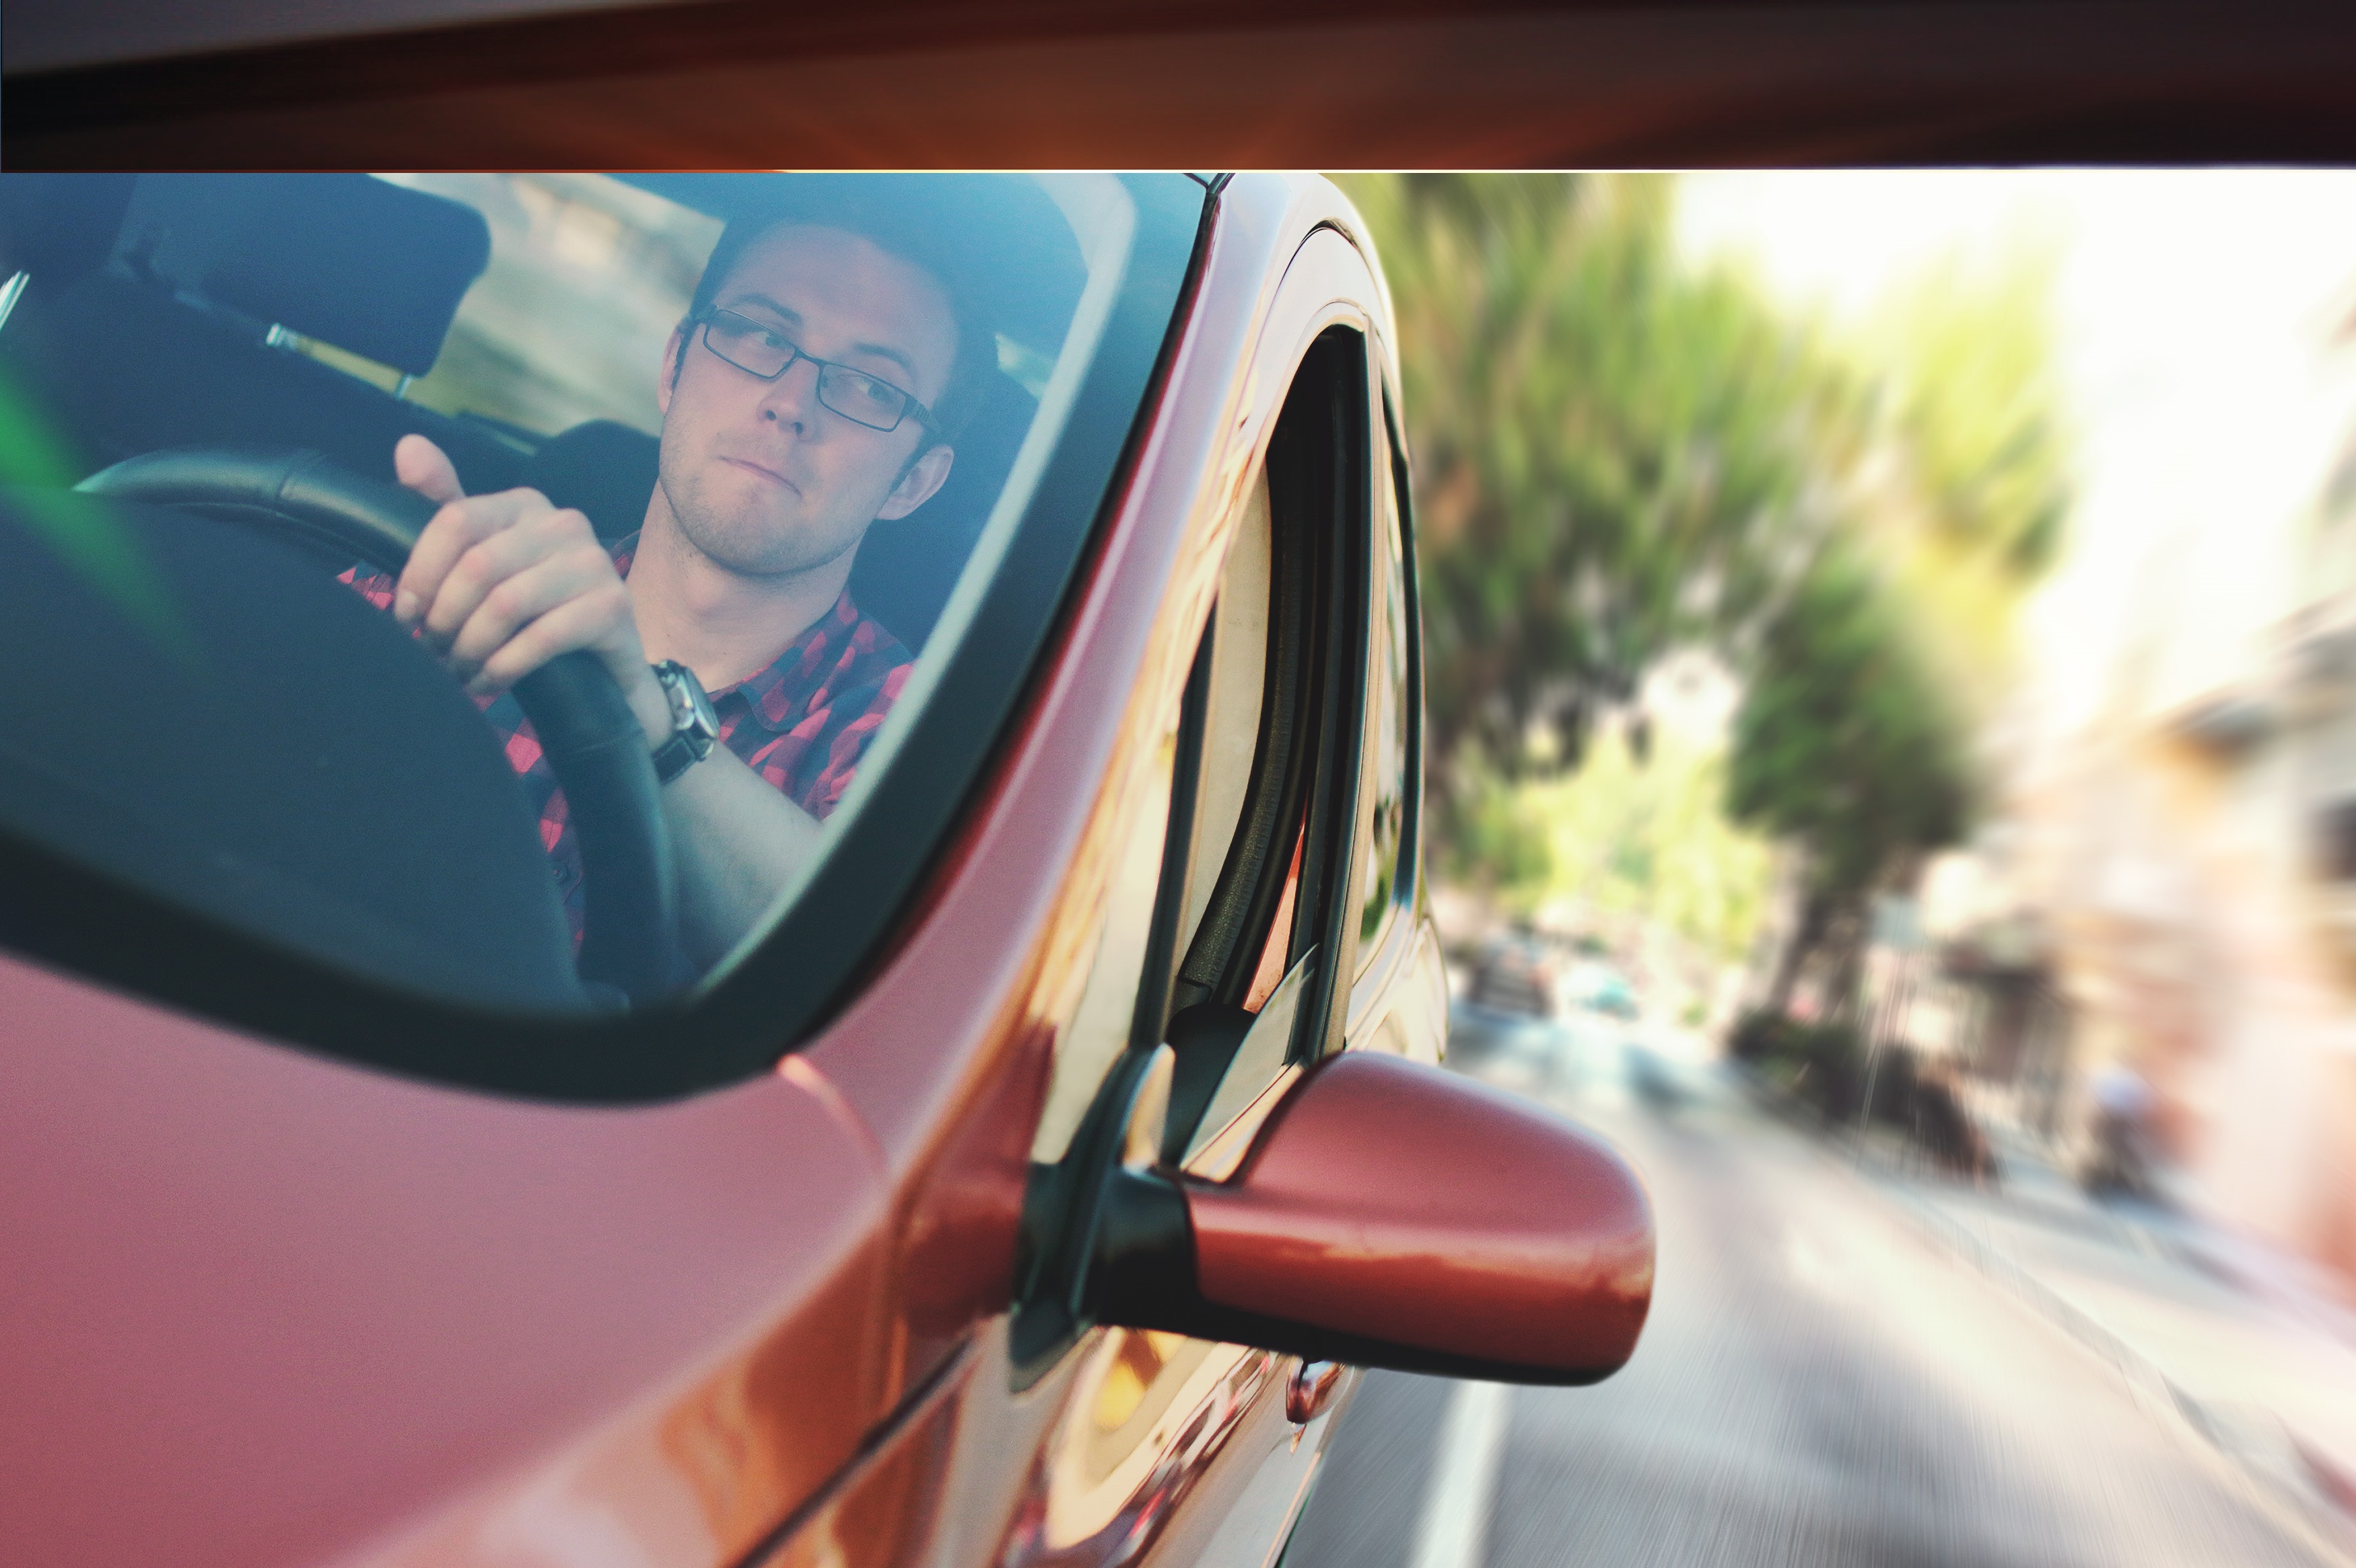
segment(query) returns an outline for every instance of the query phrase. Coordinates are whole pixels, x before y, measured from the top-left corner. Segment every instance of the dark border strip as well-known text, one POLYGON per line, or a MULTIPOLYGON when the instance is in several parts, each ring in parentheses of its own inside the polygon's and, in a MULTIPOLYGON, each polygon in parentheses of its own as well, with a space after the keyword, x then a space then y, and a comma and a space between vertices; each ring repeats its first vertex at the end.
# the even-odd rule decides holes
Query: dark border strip
POLYGON ((1078 95, 1059 124, 1033 98, 1010 105, 980 86, 916 143, 885 138, 872 156, 958 165, 1037 161, 1043 144, 1116 149, 1076 161, 1363 163, 1368 156, 1365 73, 1414 83, 1385 123, 1416 129, 1384 143, 1376 162, 1450 165, 2232 161, 2335 162, 2356 157, 2356 16, 2303 0, 2250 0, 2231 9, 2181 0, 1822 0, 1813 5, 1764 0, 1307 0, 1280 11, 1237 0, 1153 0, 1111 8, 1068 0, 876 0, 866 7, 780 11, 771 0, 689 0, 9 74, 0 123, 18 167, 350 165, 382 156, 389 127, 414 166, 472 166, 508 144, 552 165, 726 160, 745 166, 856 158, 855 136, 762 109, 761 69, 877 59, 872 104, 888 123, 901 111, 886 57, 1030 48, 1040 63, 1066 46, 1128 40, 1113 69, 1138 72, 1137 94, 1078 95), (1289 68, 1284 103, 1263 114, 1206 91, 1193 113, 1151 72, 1159 41, 1281 30, 1353 44, 1345 78, 1321 76, 1315 49, 1289 68), (1531 61, 1493 25, 1515 17, 1574 24, 1584 47, 1559 38, 1561 91, 1549 108, 1494 88, 1501 76, 1526 76, 1531 61), (698 101, 681 115, 627 98, 577 124, 553 123, 547 89, 664 80, 698 101), (1392 24, 1417 24, 1416 38, 1370 64, 1369 39, 1392 24), (1117 116, 1151 104, 1154 132, 1117 116), (275 117, 303 116, 298 141, 275 117))
MULTIPOLYGON (((1606 13, 1628 8, 1624 0, 1301 0, 1278 9, 1249 0, 1141 0, 1112 7, 1088 0, 871 0, 859 6, 780 8, 773 0, 644 0, 636 4, 325 36, 8 73, 7 130, 9 134, 206 115, 230 102, 241 109, 396 97, 530 82, 575 81, 706 68, 1007 44, 1522 14, 1606 13)), ((1647 9, 1774 10, 1782 0, 1661 0, 1647 9)), ((2029 5, 2038 0, 1993 0, 1998 5, 2029 5)))

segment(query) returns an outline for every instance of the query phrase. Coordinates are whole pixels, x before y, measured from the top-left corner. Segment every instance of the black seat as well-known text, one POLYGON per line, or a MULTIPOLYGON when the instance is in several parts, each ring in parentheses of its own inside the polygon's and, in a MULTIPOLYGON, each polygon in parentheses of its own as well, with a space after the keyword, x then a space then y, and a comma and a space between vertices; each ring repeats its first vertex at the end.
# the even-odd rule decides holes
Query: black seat
POLYGON ((215 304, 333 345, 410 376, 432 371, 462 299, 488 264, 491 235, 483 215, 468 205, 362 175, 212 175, 146 176, 129 212, 129 224, 150 227, 136 236, 155 271, 215 304))
MULTIPOLYGON (((574 973, 572 942, 526 793, 474 702, 391 622, 294 551, 228 521, 51 492, 0 490, 0 654, 15 669, 70 669, 71 680, 0 682, 0 832, 32 841, 233 928, 392 986, 505 1010, 583 1010, 592 1006, 574 973)), ((43 952, 44 914, 0 888, 0 923, 10 944, 43 952)))
POLYGON ((0 277, 25 271, 48 290, 59 290, 102 267, 114 247, 137 177, 127 174, 79 175, 13 174, 0 184, 0 277))
POLYGON ((316 360, 267 345, 268 327, 280 325, 412 375, 431 369, 461 299, 487 258, 488 232, 479 213, 461 204, 359 176, 147 176, 126 185, 120 176, 54 176, 57 183, 7 191, 5 251, 31 275, 26 295, 0 337, 0 374, 46 418, 74 478, 139 453, 187 445, 301 446, 324 452, 352 471, 390 480, 393 443, 413 430, 444 445, 469 489, 500 489, 519 482, 524 454, 478 425, 419 408, 316 360))
MULTIPOLYGON (((941 490, 907 517, 877 522, 869 529, 854 565, 849 588, 859 607, 916 652, 928 638, 997 499, 1036 411, 1035 400, 1011 378, 993 370, 991 385, 956 448, 958 456, 941 490)), ((545 442, 526 468, 523 482, 540 489, 559 506, 579 508, 609 543, 640 528, 658 477, 659 444, 656 437, 612 421, 593 421, 576 426, 545 442)))

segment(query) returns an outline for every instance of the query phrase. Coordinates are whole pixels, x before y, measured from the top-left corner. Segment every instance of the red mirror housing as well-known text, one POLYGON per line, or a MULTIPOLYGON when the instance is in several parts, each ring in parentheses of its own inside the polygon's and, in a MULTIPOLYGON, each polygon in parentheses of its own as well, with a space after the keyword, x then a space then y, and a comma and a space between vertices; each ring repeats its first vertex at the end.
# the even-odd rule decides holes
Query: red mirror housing
POLYGON ((1649 1307, 1655 1255, 1651 1208, 1634 1172, 1601 1141, 1540 1107, 1439 1069, 1378 1054, 1350 1052, 1328 1060, 1301 1083, 1264 1130, 1235 1181, 1213 1184, 1162 1173, 1119 1172, 1100 1227, 1091 1293, 1098 1321, 1176 1331, 1357 1364, 1525 1382, 1586 1383, 1611 1374, 1632 1355, 1649 1307))

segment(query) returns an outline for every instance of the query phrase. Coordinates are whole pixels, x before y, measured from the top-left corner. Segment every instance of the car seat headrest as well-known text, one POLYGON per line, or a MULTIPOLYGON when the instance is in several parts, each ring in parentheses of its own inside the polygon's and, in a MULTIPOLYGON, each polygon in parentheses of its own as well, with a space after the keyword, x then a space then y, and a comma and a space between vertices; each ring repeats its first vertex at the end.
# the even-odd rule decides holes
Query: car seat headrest
POLYGON ((482 214, 462 203, 359 174, 150 175, 142 178, 128 226, 131 240, 171 283, 219 305, 328 343, 412 376, 430 373, 464 294, 488 264, 491 237, 482 214))
POLYGON ((0 279, 22 271, 33 274, 45 292, 53 292, 102 266, 116 240, 136 176, 122 174, 12 174, 0 182, 0 279))
POLYGON ((974 414, 956 443, 957 457, 941 489, 911 514, 871 526, 854 563, 850 586, 859 606, 914 649, 921 649, 929 637, 1002 489, 1037 409, 1035 399, 1003 372, 991 373, 974 414))
POLYGON ((525 482, 548 496, 555 505, 584 512, 601 540, 610 544, 640 529, 659 475, 659 446, 658 438, 613 420, 586 421, 542 442, 525 470, 525 482))
POLYGON ((1088 275, 1077 240, 1051 196, 1030 176, 959 173, 834 173, 795 174, 691 173, 628 174, 617 177, 671 201, 730 222, 749 219, 776 219, 849 227, 937 273, 958 295, 972 302, 990 326, 1052 360, 1060 349, 1088 275))

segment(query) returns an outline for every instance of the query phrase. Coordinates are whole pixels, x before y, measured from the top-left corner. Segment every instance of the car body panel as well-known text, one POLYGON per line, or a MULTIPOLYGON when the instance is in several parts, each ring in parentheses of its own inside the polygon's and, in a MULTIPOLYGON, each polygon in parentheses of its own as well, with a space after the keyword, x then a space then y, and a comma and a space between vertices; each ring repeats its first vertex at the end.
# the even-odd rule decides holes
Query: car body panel
MULTIPOLYGON (((1333 232, 1303 268, 1322 227, 1353 220, 1346 205, 1323 182, 1249 176, 1226 190, 1163 407, 1042 692, 978 822, 928 907, 926 923, 837 1025, 798 1058, 839 1084, 857 1114, 870 1117, 899 1196, 908 1378, 920 1382, 992 1290, 1001 1303, 1023 1170, 1020 1147, 957 1142, 978 1093, 1034 1093, 1059 1029, 1072 1024, 1120 848, 1167 787, 1166 739, 1243 495, 1300 356, 1342 303, 1370 325, 1386 308, 1373 273, 1333 232), (943 1036, 942 975, 990 976, 1020 1004, 975 1016, 964 1040, 943 1036), (1072 868, 1059 888, 1040 889, 1032 869, 1055 856, 1072 868), (968 1289, 944 1286, 943 1257, 973 1259, 968 1289)), ((997 1485, 942 1480, 954 1503, 911 1538, 861 1535, 850 1491, 809 1515, 777 1548, 776 1562, 931 1560, 1014 1564, 1266 1560, 1301 1502, 1333 1413, 1299 1428, 1282 1413, 1290 1357, 1141 1331, 1111 1329, 1090 1334, 1037 1384, 1012 1396, 1042 1445, 1019 1479, 990 1456, 1019 1452, 988 1417, 951 1422, 948 1473, 991 1472, 997 1485), (993 1500, 1005 1524, 988 1528, 993 1500)), ((1008 1399, 1001 1318, 961 1348, 986 1371, 955 1370, 960 1405, 1008 1399)), ((933 1453, 941 1415, 924 1413, 895 1428, 894 1453, 933 1453)), ((1438 1029, 1425 1027, 1415 1047, 1436 1057, 1438 1029)), ((872 1488, 896 1487, 877 1460, 872 1488)))
POLYGON ((879 1408, 882 1186, 857 1137, 810 1092, 776 1074, 683 1104, 624 1111, 552 1107, 425 1085, 266 1045, 11 959, 0 958, 0 1182, 9 1418, 4 1425, 12 1548, 39 1561, 174 1561, 223 1565, 328 1561, 434 1527, 444 1509, 472 1506, 468 1550, 442 1559, 495 1561, 501 1538, 597 1531, 658 1562, 721 1562, 847 1460, 879 1408), (631 1483, 580 1497, 568 1478, 619 1472, 631 1483))

